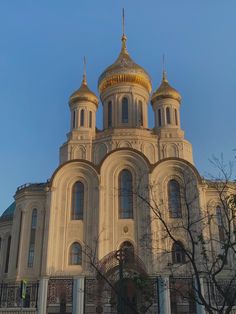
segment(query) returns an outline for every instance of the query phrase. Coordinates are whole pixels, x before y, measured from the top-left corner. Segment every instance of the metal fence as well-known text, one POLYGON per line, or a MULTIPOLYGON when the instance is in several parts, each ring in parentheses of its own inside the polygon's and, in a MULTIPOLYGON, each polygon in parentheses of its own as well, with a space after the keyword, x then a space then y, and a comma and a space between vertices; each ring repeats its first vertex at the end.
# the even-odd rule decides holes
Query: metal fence
POLYGON ((33 314, 37 313, 37 309, 14 309, 10 308, 8 309, 0 309, 0 314, 33 314))
POLYGON ((170 293, 171 309, 171 313, 174 314, 179 314, 177 313, 185 314, 183 313, 190 314, 195 314, 196 312, 196 305, 194 299, 193 281, 192 278, 182 278, 170 277, 170 293))
POLYGON ((50 278, 49 281, 48 286, 47 307, 47 313, 49 313, 72 314, 73 290, 73 279, 71 278, 65 278, 61 277, 63 278, 50 278))
POLYGON ((131 296, 135 302, 131 305, 140 313, 152 313, 159 314, 158 282, 156 277, 149 277, 145 279, 146 280, 139 283, 145 285, 145 292, 137 287, 135 282, 135 278, 124 278, 124 287, 126 292, 122 295, 119 291, 118 286, 119 282, 115 283, 111 282, 108 277, 109 281, 116 290, 116 291, 112 289, 110 285, 105 281, 101 286, 98 278, 92 277, 87 277, 85 281, 84 303, 85 305, 84 314, 105 313, 114 314, 118 313, 118 298, 121 297, 126 301, 124 306, 126 310, 123 311, 126 313, 137 313, 127 304, 131 304, 131 296), (149 296, 149 300, 146 298, 149 296))
MULTIPOLYGON (((0 311, 1 309, 2 308, 6 309, 7 308, 12 309, 17 308, 21 308, 21 306, 24 308, 30 308, 32 312, 32 309, 37 309, 38 295, 38 282, 33 282, 35 283, 28 283, 26 289, 26 293, 25 298, 22 303, 21 296, 20 297, 21 290, 20 283, 1 283, 0 286, 0 311)), ((12 313, 7 310, 4 311, 8 311, 5 313, 12 313)), ((13 310, 8 310, 11 311, 13 310)))
POLYGON ((206 289, 207 297, 210 303, 219 306, 221 306, 224 302, 226 307, 227 306, 232 304, 236 307, 236 300, 235 296, 236 290, 236 280, 232 280, 234 281, 220 279, 217 282, 219 286, 218 288, 211 282, 206 281, 206 289), (219 288, 221 289, 221 293, 220 294, 219 288))

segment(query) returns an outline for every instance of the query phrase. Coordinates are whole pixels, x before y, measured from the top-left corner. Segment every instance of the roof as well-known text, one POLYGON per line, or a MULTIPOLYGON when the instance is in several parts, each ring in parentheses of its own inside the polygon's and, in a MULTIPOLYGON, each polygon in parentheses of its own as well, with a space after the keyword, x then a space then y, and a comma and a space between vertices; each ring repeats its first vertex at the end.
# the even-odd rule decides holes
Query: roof
POLYGON ((124 82, 132 82, 136 83, 140 85, 140 84, 147 88, 150 93, 152 88, 151 83, 151 79, 148 73, 140 66, 133 61, 128 52, 126 46, 126 42, 127 38, 124 34, 122 37, 122 46, 121 51, 116 61, 112 65, 108 66, 105 70, 100 76, 98 82, 98 88, 101 94, 104 90, 108 87, 124 82))
POLYGON ((75 102, 81 100, 89 101, 93 102, 97 107, 98 105, 98 99, 96 95, 88 88, 86 79, 84 76, 84 78, 81 85, 79 89, 74 92, 70 97, 70 102, 75 102))
POLYGON ((166 73, 164 70, 163 74, 163 78, 161 84, 158 88, 153 94, 151 99, 152 103, 156 101, 157 100, 167 98, 172 98, 178 101, 179 103, 181 100, 181 96, 179 92, 170 85, 167 79, 166 73))
POLYGON ((16 205, 16 204, 14 201, 3 213, 0 218, 1 222, 3 220, 8 220, 12 219, 15 211, 16 205))

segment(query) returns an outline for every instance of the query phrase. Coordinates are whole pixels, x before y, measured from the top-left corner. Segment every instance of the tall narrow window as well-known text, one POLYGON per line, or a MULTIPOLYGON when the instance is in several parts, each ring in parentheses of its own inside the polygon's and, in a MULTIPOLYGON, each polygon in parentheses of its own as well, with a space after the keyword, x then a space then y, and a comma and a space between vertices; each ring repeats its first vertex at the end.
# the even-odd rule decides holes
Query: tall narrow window
POLYGON ((108 103, 108 127, 111 127, 112 125, 112 103, 110 100, 108 103))
POLYGON ((35 252, 35 245, 36 235, 37 217, 37 209, 33 209, 31 223, 30 241, 29 245, 28 258, 28 267, 31 268, 33 267, 35 252))
POLYGON ((139 125, 142 126, 143 126, 143 106, 142 101, 139 101, 138 108, 138 113, 139 125))
POLYGON ((7 246, 6 256, 5 265, 5 273, 8 273, 9 263, 10 252, 11 244, 11 236, 8 237, 7 246))
POLYGON ((133 195, 132 191, 133 187, 132 176, 131 172, 125 169, 126 170, 121 171, 120 175, 119 176, 119 218, 123 219, 132 218, 133 218, 133 195))
POLYGON ((72 206, 71 219, 74 220, 81 220, 83 219, 84 203, 84 184, 81 182, 79 181, 75 183, 72 190, 72 206))
POLYGON ((128 100, 125 96, 122 100, 122 123, 128 123, 128 100))
POLYGON ((92 128, 92 111, 89 111, 89 127, 92 128))
POLYGON ((172 218, 179 218, 182 216, 181 209, 181 208, 180 187, 178 182, 175 180, 170 180, 168 183, 168 204, 170 216, 172 218))
POLYGON ((158 109, 158 126, 161 127, 162 125, 162 120, 161 113, 161 109, 158 109))
POLYGON ((76 242, 72 244, 70 248, 69 264, 72 265, 81 265, 82 263, 82 250, 81 245, 77 242, 76 242))
POLYGON ((173 244, 172 249, 172 263, 175 264, 181 264, 185 263, 186 259, 185 258, 185 254, 183 248, 183 246, 181 242, 177 242, 173 244))
POLYGON ((219 238, 220 242, 224 242, 225 240, 224 223, 222 214, 222 210, 220 206, 217 206, 216 209, 216 215, 218 227, 219 238))
POLYGON ((175 124, 178 125, 178 116, 177 109, 175 109, 175 124))
POLYGON ((168 106, 166 109, 166 120, 167 124, 170 124, 171 122, 170 113, 170 109, 168 106))
POLYGON ((80 126, 84 126, 84 110, 83 108, 80 112, 80 126))
POLYGON ((73 114, 73 128, 77 127, 76 126, 76 112, 74 109, 73 114))
POLYGON ((20 222, 19 226, 18 241, 17 248, 16 263, 16 268, 18 267, 19 251, 21 238, 21 234, 22 218, 22 212, 21 210, 20 217, 20 222))

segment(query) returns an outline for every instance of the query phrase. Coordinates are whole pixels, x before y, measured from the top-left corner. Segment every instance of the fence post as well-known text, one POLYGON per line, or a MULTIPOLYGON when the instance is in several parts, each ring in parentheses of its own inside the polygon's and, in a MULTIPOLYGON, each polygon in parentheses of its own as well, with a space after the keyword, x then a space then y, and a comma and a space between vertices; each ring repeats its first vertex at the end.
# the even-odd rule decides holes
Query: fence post
POLYGON ((169 284, 169 276, 160 276, 158 279, 159 300, 159 304, 160 314, 167 314, 171 313, 170 293, 169 284))
POLYGON ((48 283, 49 278, 41 278, 39 283, 38 298, 38 314, 43 314, 47 313, 47 301, 48 283))
MULTIPOLYGON (((196 303, 196 308, 197 314, 205 314, 205 310, 203 305, 202 305, 197 302, 196 303)), ((204 282, 203 278, 200 278, 201 289, 201 293, 203 294, 204 297, 204 282)), ((196 280, 194 277, 194 284, 196 288, 196 280)), ((198 295, 196 295, 196 298, 199 299, 198 295)), ((196 289, 197 291, 197 288, 196 289)))
POLYGON ((73 287, 73 309, 72 313, 75 314, 83 314, 84 312, 84 277, 76 277, 74 278, 73 287))

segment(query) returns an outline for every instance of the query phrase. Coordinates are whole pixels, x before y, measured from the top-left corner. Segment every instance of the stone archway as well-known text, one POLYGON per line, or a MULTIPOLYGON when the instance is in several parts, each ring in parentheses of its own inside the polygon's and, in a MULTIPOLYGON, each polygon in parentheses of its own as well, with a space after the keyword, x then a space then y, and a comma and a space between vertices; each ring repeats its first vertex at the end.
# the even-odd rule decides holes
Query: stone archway
MULTIPOLYGON (((128 255, 129 251, 125 250, 119 250, 110 253, 101 260, 97 269, 97 278, 92 280, 88 281, 87 287, 90 289, 90 293, 95 296, 91 302, 96 305, 94 309, 94 313, 130 314, 147 313, 147 310, 151 308, 154 302, 154 297, 155 285, 153 280, 148 275, 145 266, 139 257, 133 252, 132 254, 132 258, 128 255), (122 256, 122 266, 119 260, 120 253, 122 256)), ((86 300, 85 313, 91 313, 91 307, 86 300)))

